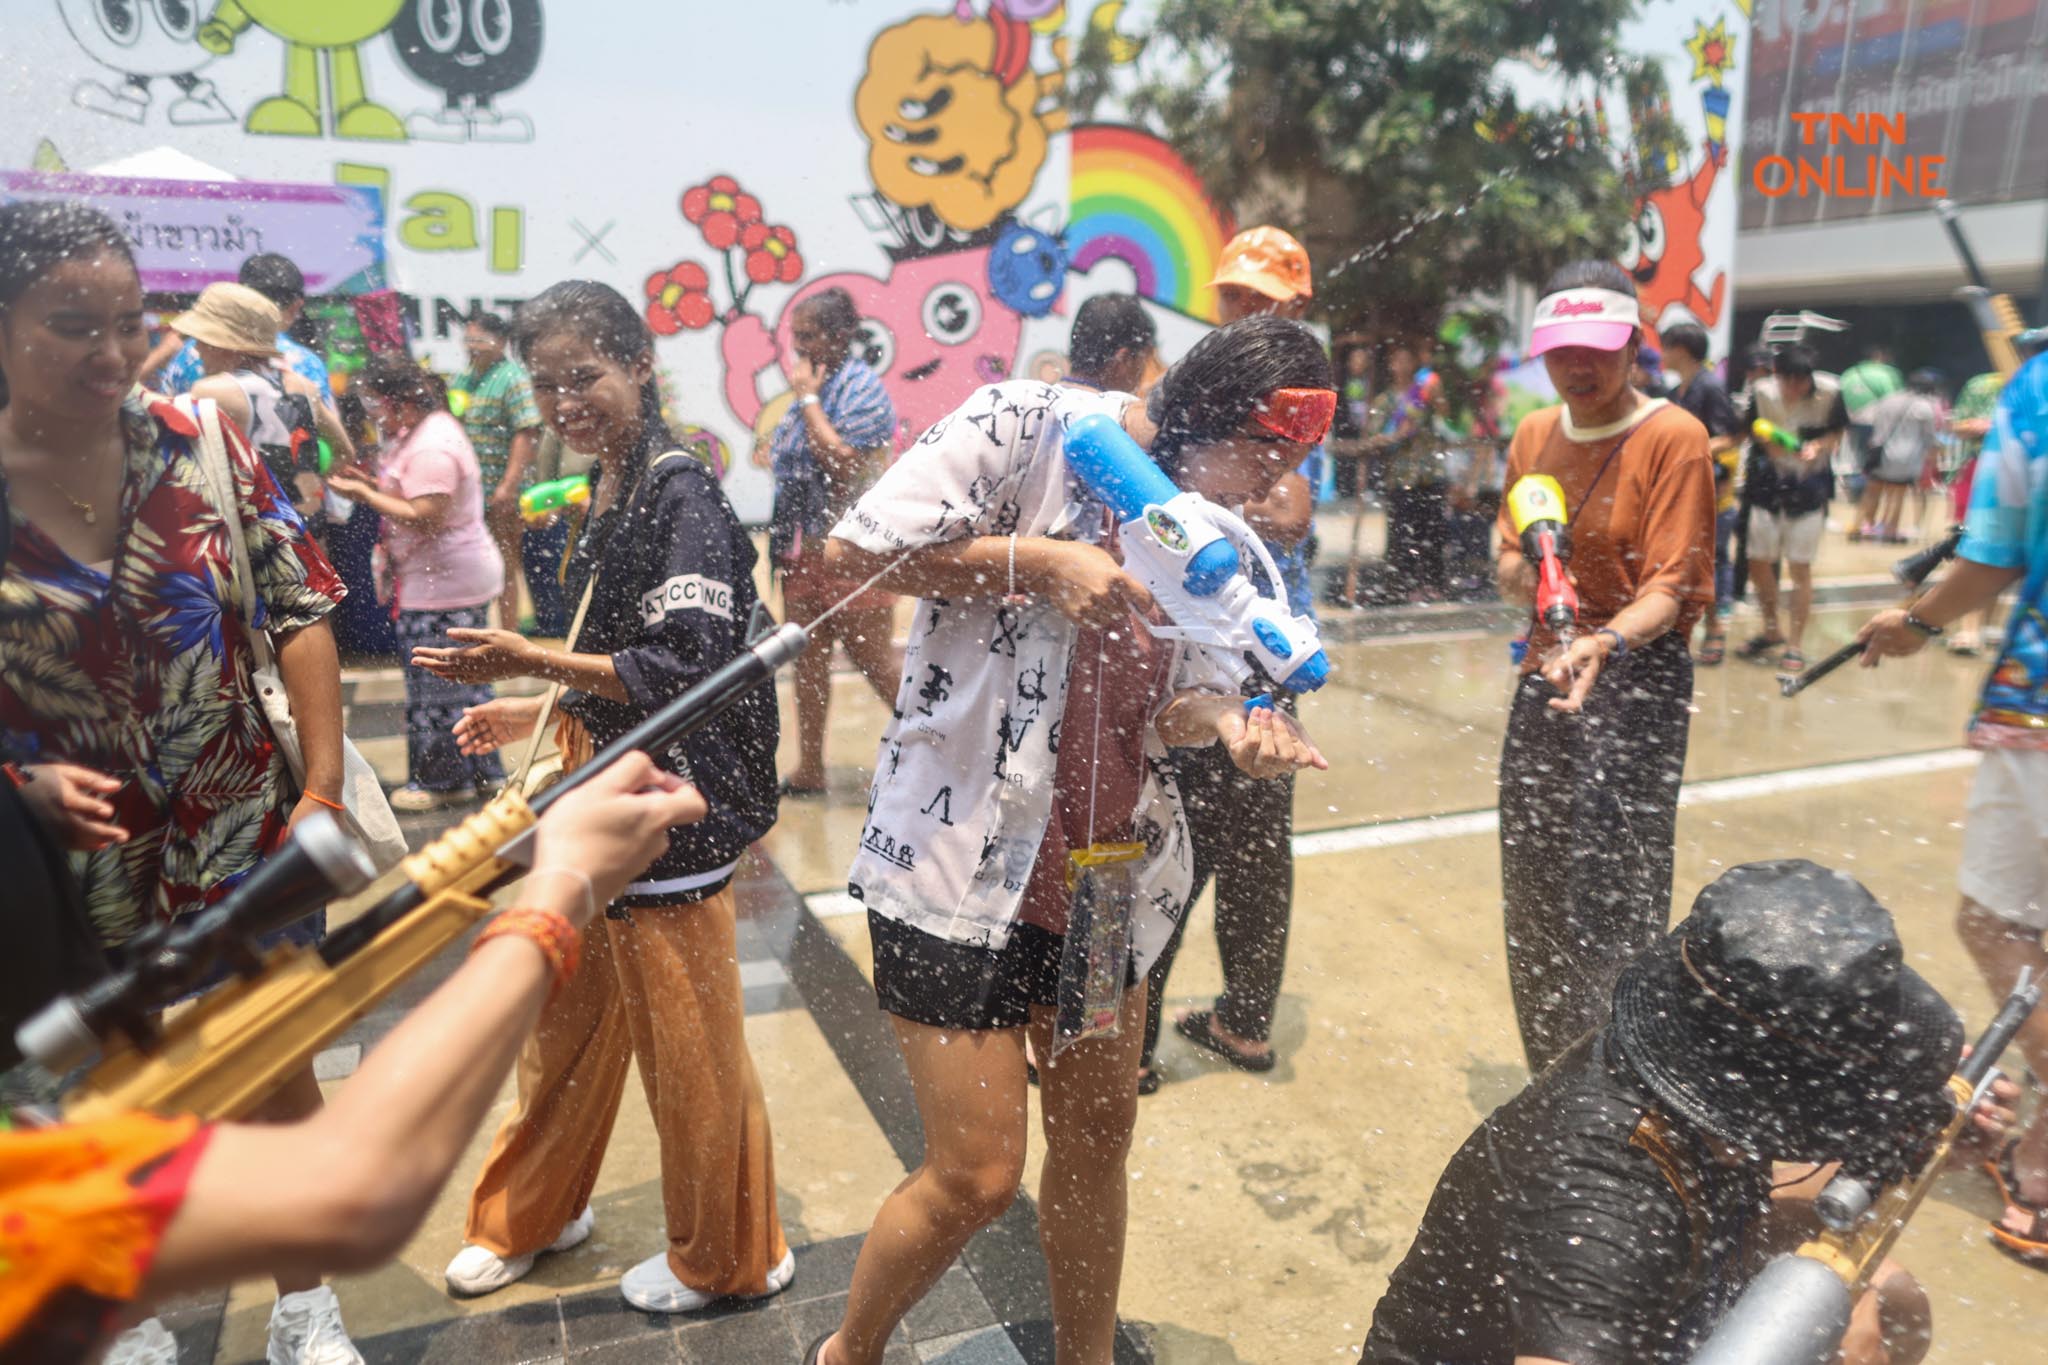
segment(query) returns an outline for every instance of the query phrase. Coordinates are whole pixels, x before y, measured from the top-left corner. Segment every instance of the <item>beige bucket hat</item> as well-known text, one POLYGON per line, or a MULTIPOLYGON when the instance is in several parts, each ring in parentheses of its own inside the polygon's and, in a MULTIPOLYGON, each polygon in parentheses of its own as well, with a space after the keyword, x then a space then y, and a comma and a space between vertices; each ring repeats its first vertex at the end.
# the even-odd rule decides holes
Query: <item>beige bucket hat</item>
POLYGON ((173 330, 191 339, 244 354, 273 355, 278 353, 276 338, 282 326, 282 315, 274 304, 258 291, 237 283, 221 282, 208 285, 200 294, 192 307, 166 324, 173 330))

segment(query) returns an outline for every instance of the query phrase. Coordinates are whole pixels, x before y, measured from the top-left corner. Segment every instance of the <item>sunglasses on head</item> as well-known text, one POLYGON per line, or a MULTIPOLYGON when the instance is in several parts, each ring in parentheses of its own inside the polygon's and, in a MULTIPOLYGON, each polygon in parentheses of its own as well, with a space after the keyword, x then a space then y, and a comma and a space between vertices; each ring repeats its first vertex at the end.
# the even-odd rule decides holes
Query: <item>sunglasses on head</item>
POLYGON ((1332 423, 1338 398, 1334 390, 1319 388, 1284 388, 1271 391, 1260 399, 1251 417, 1255 424, 1274 435, 1293 442, 1312 445, 1324 439, 1332 423))

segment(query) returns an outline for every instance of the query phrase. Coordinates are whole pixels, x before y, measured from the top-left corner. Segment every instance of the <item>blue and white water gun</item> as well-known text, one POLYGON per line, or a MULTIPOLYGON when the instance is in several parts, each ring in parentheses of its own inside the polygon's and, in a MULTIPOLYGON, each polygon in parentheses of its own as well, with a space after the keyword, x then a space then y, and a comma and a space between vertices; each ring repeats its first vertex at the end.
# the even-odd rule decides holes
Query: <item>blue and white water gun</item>
POLYGON ((1291 612, 1277 565, 1244 520, 1193 492, 1179 490, 1113 418, 1093 414, 1072 424, 1065 436, 1067 466, 1086 487, 1112 509, 1118 519, 1125 568, 1145 586, 1173 624, 1150 627, 1160 639, 1183 639, 1207 649, 1241 687, 1254 678, 1248 654, 1271 680, 1296 693, 1316 690, 1329 678, 1330 666, 1313 619, 1291 612), (1245 571, 1246 554, 1260 562, 1274 596, 1262 594, 1245 571))

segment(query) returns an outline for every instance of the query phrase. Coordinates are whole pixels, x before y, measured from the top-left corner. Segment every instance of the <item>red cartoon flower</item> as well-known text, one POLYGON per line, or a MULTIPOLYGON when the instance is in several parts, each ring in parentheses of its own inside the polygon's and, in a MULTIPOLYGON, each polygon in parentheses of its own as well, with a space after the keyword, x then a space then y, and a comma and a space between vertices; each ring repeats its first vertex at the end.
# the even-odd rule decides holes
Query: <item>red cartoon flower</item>
POLYGON ((757 223, 747 227, 739 239, 746 252, 745 271, 750 282, 761 284, 773 282, 794 283, 803 274, 803 263, 793 231, 785 226, 771 226, 757 223))
POLYGON ((687 190, 681 198, 681 210, 687 221, 698 227, 707 243, 717 250, 728 250, 739 240, 743 229, 761 223, 762 211, 759 200, 741 190, 737 182, 730 176, 716 176, 706 183, 687 190))
POLYGON ((645 316, 649 326, 657 335, 673 335, 686 328, 699 329, 708 326, 716 317, 709 291, 708 273, 694 261, 682 261, 669 270, 650 275, 644 284, 647 301, 645 316))

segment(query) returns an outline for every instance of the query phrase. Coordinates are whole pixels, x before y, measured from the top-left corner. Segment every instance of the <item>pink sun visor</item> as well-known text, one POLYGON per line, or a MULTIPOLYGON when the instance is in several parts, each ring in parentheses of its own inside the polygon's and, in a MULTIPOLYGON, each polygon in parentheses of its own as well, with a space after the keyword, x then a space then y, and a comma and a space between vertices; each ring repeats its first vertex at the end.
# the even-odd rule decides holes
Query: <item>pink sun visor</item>
POLYGON ((1559 347, 1582 346, 1605 351, 1617 351, 1626 345, 1641 323, 1638 300, 1621 292, 1596 288, 1576 288, 1545 296, 1537 305, 1532 323, 1528 353, 1532 358, 1559 347))

